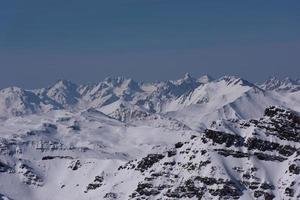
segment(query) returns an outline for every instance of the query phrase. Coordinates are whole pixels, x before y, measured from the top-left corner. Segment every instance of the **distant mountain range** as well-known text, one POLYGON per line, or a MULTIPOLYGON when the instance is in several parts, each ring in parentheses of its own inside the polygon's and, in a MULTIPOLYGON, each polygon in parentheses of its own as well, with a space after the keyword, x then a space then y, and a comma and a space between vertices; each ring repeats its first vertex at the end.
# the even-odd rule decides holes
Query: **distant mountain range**
POLYGON ((11 87, 0 90, 0 117, 5 118, 12 116, 23 116, 28 114, 43 113, 53 110, 79 110, 83 109, 94 108, 110 116, 122 121, 130 121, 132 113, 146 115, 157 113, 165 114, 181 110, 185 111, 192 107, 197 109, 206 110, 208 114, 212 111, 220 112, 224 115, 236 115, 243 118, 250 114, 249 112, 242 114, 240 108, 244 103, 261 108, 256 110, 261 114, 264 107, 270 104, 283 105, 289 107, 293 107, 293 97, 297 95, 300 90, 300 79, 294 80, 287 78, 280 80, 273 77, 261 84, 253 84, 241 78, 232 76, 225 76, 218 79, 214 79, 206 75, 199 78, 193 78, 187 73, 183 78, 178 80, 153 83, 141 83, 123 77, 107 78, 99 83, 86 85, 77 85, 69 81, 62 80, 47 88, 32 90, 28 90, 15 87, 11 87))
POLYGON ((255 84, 236 76, 226 76, 214 79, 207 75, 195 78, 186 73, 182 79, 151 83, 138 82, 124 77, 107 78, 99 83, 82 85, 77 85, 69 81, 61 80, 47 88, 28 90, 16 87, 11 87, 0 90, 0 199, 22 200, 99 199, 255 199, 300 199, 300 157, 300 81, 287 78, 281 80, 273 77, 260 84, 255 84))

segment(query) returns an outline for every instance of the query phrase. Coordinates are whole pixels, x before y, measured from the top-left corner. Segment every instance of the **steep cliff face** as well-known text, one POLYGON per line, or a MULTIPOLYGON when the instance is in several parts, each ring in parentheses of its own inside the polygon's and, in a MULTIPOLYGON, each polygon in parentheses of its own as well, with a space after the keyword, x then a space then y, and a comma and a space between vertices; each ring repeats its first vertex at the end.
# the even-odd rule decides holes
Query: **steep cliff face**
MULTIPOLYGON (((258 120, 242 121, 244 120, 225 121, 221 121, 213 123, 212 129, 207 129, 201 136, 191 136, 189 141, 176 143, 174 147, 162 152, 148 155, 144 158, 128 162, 120 167, 117 176, 121 176, 131 177, 137 184, 119 183, 116 191, 124 185, 131 185, 128 189, 131 192, 127 198, 132 199, 186 199, 190 198, 201 199, 279 199, 300 198, 300 192, 298 189, 300 182, 299 176, 300 170, 299 160, 300 156, 299 148, 300 122, 300 116, 294 112, 289 110, 274 106, 266 109, 263 117, 258 120)), ((119 192, 116 196, 123 194, 123 192, 119 192)))

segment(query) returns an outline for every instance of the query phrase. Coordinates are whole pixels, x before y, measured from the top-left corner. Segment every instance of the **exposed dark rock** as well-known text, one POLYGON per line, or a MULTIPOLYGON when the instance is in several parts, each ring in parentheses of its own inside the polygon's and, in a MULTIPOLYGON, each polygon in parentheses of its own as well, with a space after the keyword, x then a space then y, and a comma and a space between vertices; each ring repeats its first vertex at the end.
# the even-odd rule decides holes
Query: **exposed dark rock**
POLYGON ((81 160, 75 160, 77 161, 72 161, 69 167, 67 167, 75 171, 76 170, 78 170, 82 165, 80 161, 81 160))
POLYGON ((69 126, 68 128, 74 131, 80 131, 81 129, 79 124, 76 120, 73 125, 69 126))
POLYGON ((172 149, 174 150, 167 151, 167 156, 170 157, 175 156, 177 153, 176 149, 172 149))
POLYGON ((213 142, 220 144, 224 144, 227 146, 225 147, 230 147, 234 145, 234 146, 238 147, 239 146, 243 146, 244 142, 244 138, 243 138, 240 136, 227 133, 216 131, 208 129, 206 129, 205 132, 206 137, 212 140, 213 140, 213 142))
POLYGON ((290 121, 295 123, 300 124, 300 117, 294 112, 290 110, 281 108, 279 107, 273 106, 269 106, 271 107, 266 108, 264 114, 266 116, 268 116, 272 118, 277 117, 290 120, 290 121))
POLYGON ((201 150, 201 155, 203 155, 207 153, 207 150, 201 150))
POLYGON ((238 151, 236 151, 229 149, 230 150, 224 149, 216 149, 215 151, 219 152, 217 153, 219 154, 226 157, 229 156, 231 156, 237 158, 249 157, 250 155, 247 153, 242 152, 238 151))
POLYGON ((295 174, 299 174, 300 172, 300 166, 296 165, 297 164, 293 164, 289 166, 289 172, 295 174))
POLYGON ((253 181, 254 182, 249 182, 244 185, 248 186, 248 188, 251 188, 249 189, 254 190, 259 188, 259 184, 261 183, 257 182, 253 181))
POLYGON ((255 152, 254 154, 258 159, 268 161, 277 161, 282 162, 286 160, 287 160, 287 158, 279 156, 266 154, 258 152, 255 152))
POLYGON ((152 177, 156 177, 163 176, 163 173, 161 172, 159 173, 152 173, 151 175, 152 177))
POLYGON ((278 137, 283 140, 293 141, 296 142, 300 142, 300 116, 298 116, 295 112, 281 108, 273 106, 271 106, 265 110, 265 116, 267 116, 271 118, 271 122, 269 123, 258 123, 257 126, 261 128, 265 129, 270 132, 268 133, 278 137))
POLYGON ((170 198, 176 199, 185 198, 191 198, 196 197, 197 199, 201 199, 204 193, 205 188, 197 187, 196 187, 193 179, 188 179, 190 180, 185 181, 184 185, 178 187, 173 190, 170 189, 166 192, 165 196, 169 197, 170 198))
POLYGON ((199 165, 197 163, 189 162, 187 163, 182 165, 182 168, 187 169, 189 171, 193 171, 198 168, 200 168, 196 166, 199 165))
MULTIPOLYGON (((151 154, 140 160, 129 162, 120 169, 131 169, 140 170, 145 177, 138 185, 136 190, 129 196, 134 199, 155 199, 157 194, 161 197, 156 199, 202 199, 207 196, 219 199, 240 199, 246 189, 252 195, 254 199, 262 199, 271 200, 276 198, 273 193, 277 188, 282 189, 281 185, 277 186, 275 182, 265 182, 265 177, 260 177, 261 172, 266 169, 256 167, 256 162, 252 162, 252 157, 278 165, 284 161, 294 159, 286 170, 286 174, 292 177, 293 174, 300 174, 300 167, 298 167, 298 158, 293 158, 290 156, 300 156, 297 144, 279 140, 297 141, 295 135, 300 134, 298 130, 299 125, 293 116, 282 111, 282 114, 273 114, 267 112, 267 116, 258 120, 245 121, 243 120, 231 120, 232 126, 238 129, 249 129, 254 131, 244 137, 238 135, 212 130, 206 130, 204 135, 200 137, 192 136, 191 140, 177 143, 174 147, 164 152, 164 154, 151 154), (223 155, 222 160, 226 160, 228 156, 236 158, 242 165, 230 166, 234 172, 233 175, 229 167, 224 171, 223 166, 217 164, 210 158, 217 153, 223 155), (234 176, 226 176, 226 172, 234 176), (290 136, 284 135, 293 132, 290 136)), ((296 196, 295 188, 298 183, 296 180, 290 184, 283 179, 281 179, 284 183, 284 190, 282 198, 296 196)))
POLYGON ((285 190, 285 194, 290 197, 293 197, 294 195, 294 190, 291 188, 286 188, 285 190))
POLYGON ((0 200, 14 200, 10 198, 5 195, 4 195, 0 193, 0 200))
POLYGON ((140 195, 150 196, 154 196, 160 193, 157 189, 154 189, 152 184, 148 183, 139 183, 137 187, 136 192, 140 195))
POLYGON ((275 186, 268 183, 265 183, 265 182, 261 184, 260 188, 266 190, 274 190, 275 188, 275 186))
POLYGON ((250 151, 251 150, 256 149, 262 151, 277 151, 281 154, 285 156, 290 156, 294 153, 296 152, 296 148, 292 147, 293 146, 286 145, 284 146, 277 143, 267 141, 252 137, 247 140, 246 145, 250 151))
POLYGON ((242 191, 241 191, 237 188, 230 185, 224 185, 223 188, 212 190, 214 189, 209 190, 210 193, 214 196, 218 196, 222 199, 226 197, 229 198, 237 199, 242 195, 242 191))
POLYGON ((23 182, 28 185, 42 186, 43 185, 43 181, 41 177, 35 173, 34 169, 31 167, 25 164, 20 164, 19 168, 18 173, 22 174, 23 178, 23 182))
POLYGON ((138 170, 142 172, 143 172, 148 169, 152 167, 153 165, 159 161, 164 158, 164 155, 160 154, 150 154, 148 155, 139 162, 138 162, 136 170, 138 170))
POLYGON ((136 165, 132 163, 137 160, 132 160, 128 162, 124 165, 119 166, 118 169, 118 170, 127 169, 134 169, 136 165))
POLYGON ((244 173, 242 177, 246 179, 250 179, 251 178, 251 174, 249 173, 245 173, 245 175, 244 173))
POLYGON ((94 190, 102 186, 103 184, 103 180, 105 179, 101 176, 96 176, 93 182, 89 184, 88 185, 85 192, 86 193, 90 190, 94 190))
POLYGON ((73 159, 73 157, 69 156, 46 156, 42 157, 42 160, 46 160, 61 159, 73 159))
POLYGON ((175 148, 181 148, 183 145, 183 143, 181 142, 179 142, 175 144, 175 148))
POLYGON ((197 137, 196 135, 192 135, 190 138, 191 140, 197 137))
POLYGON ((177 163, 174 161, 170 162, 164 162, 163 166, 164 165, 168 165, 173 166, 177 163))
POLYGON ((118 195, 116 193, 110 192, 111 193, 106 193, 104 197, 104 199, 113 200, 118 198, 118 195))
POLYGON ((7 164, 3 163, 0 159, 0 173, 13 173, 14 171, 14 169, 7 164))
POLYGON ((254 192, 254 196, 255 198, 264 197, 265 200, 271 200, 275 198, 275 196, 274 195, 263 191, 257 190, 254 192))
POLYGON ((47 123, 43 123, 43 127, 47 130, 52 130, 50 129, 54 130, 57 130, 57 126, 55 124, 47 123))

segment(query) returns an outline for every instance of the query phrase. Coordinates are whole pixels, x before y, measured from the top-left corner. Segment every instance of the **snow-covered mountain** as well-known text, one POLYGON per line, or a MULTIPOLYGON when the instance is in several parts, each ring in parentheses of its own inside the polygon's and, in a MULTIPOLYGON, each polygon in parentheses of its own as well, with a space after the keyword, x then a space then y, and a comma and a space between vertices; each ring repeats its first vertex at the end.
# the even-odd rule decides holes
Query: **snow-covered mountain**
POLYGON ((17 116, 22 116, 30 114, 34 114, 40 112, 46 112, 53 109, 57 109, 60 107, 53 102, 49 99, 45 98, 41 98, 34 93, 34 92, 26 90, 16 87, 11 87, 0 90, 0 118, 2 119, 6 119, 10 117, 17 116))
POLYGON ((266 109, 263 117, 259 120, 242 120, 218 121, 212 124, 212 127, 200 135, 192 135, 189 140, 176 143, 173 147, 158 153, 152 153, 142 158, 127 163, 119 167, 116 176, 131 182, 121 182, 116 178, 104 180, 99 191, 106 191, 114 185, 114 195, 123 198, 129 197, 133 199, 179 199, 288 199, 300 199, 300 193, 299 187, 300 181, 299 177, 300 169, 299 161, 300 117, 292 111, 273 106, 266 109), (126 184, 125 196, 123 188, 126 184))
POLYGON ((273 78, 260 85, 256 85, 238 77, 230 76, 225 76, 218 79, 214 79, 206 75, 199 78, 193 78, 190 74, 186 74, 180 80, 151 83, 141 83, 123 77, 107 78, 105 80, 95 84, 81 85, 77 85, 68 81, 62 80, 47 88, 37 89, 31 91, 13 87, 1 90, 0 103, 1 103, 0 112, 1 117, 14 116, 61 109, 72 110, 79 110, 91 108, 95 108, 108 115, 124 121, 130 121, 132 117, 147 116, 154 113, 165 114, 172 112, 194 110, 201 110, 201 115, 208 119, 207 114, 219 113, 218 116, 231 117, 246 118, 259 116, 263 111, 266 106, 275 104, 294 108, 299 94, 299 80, 292 80, 287 78, 283 80, 273 78), (243 110, 244 104, 250 105, 253 107, 248 110, 243 110), (11 106, 14 104, 22 104, 22 106, 17 105, 11 106), (284 97, 281 97, 283 92, 285 93, 284 97))
POLYGON ((300 198, 299 182, 300 166, 299 160, 300 116, 300 99, 299 80, 281 79, 271 79, 262 84, 254 84, 239 77, 229 76, 214 79, 206 75, 199 78, 186 74, 182 79, 151 83, 138 82, 123 77, 109 78, 94 84, 78 85, 69 81, 61 80, 47 88, 28 90, 15 87, 5 88, 0 91, 0 199, 30 200, 91 199, 295 199, 300 198))
POLYGON ((275 77, 272 77, 270 78, 260 85, 261 88, 267 90, 273 90, 282 91, 295 92, 300 90, 300 79, 298 79, 294 80, 288 77, 281 80, 275 77))

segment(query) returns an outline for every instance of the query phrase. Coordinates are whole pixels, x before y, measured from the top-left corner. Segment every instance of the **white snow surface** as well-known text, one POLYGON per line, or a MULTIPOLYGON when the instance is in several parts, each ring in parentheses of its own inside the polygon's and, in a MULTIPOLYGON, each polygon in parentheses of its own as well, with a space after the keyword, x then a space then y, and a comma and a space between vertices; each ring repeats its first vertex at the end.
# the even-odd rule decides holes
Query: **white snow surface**
MULTIPOLYGON (((239 77, 229 76, 214 79, 206 75, 195 79, 187 73, 182 79, 155 83, 142 83, 122 77, 110 78, 95 84, 77 85, 68 81, 62 80, 47 88, 29 90, 13 87, 0 90, 0 199, 26 200, 101 199, 135 199, 132 195, 140 182, 152 172, 146 170, 143 174, 136 170, 117 170, 129 162, 137 163, 148 155, 169 151, 178 142, 186 142, 182 148, 208 150, 218 147, 213 144, 205 144, 198 139, 190 140, 191 136, 201 138, 207 128, 234 134, 247 138, 257 129, 252 125, 246 129, 236 127, 234 120, 245 121, 262 117, 266 108, 273 105, 300 112, 300 80, 285 79, 281 80, 273 78, 262 84, 253 84, 239 77), (88 189, 90 185, 96 189, 88 189)), ((279 181, 286 183, 291 179, 283 180, 282 175, 292 161, 292 157, 278 165, 252 157, 248 159, 226 158, 212 151, 209 155, 211 166, 218 166, 214 175, 207 166, 200 172, 190 172, 177 165, 169 172, 177 174, 181 179, 180 183, 175 181, 173 187, 182 183, 198 173, 202 175, 208 174, 226 179, 238 176, 231 168, 237 166, 246 170, 252 166, 264 169, 257 172, 257 176, 263 178, 265 182, 275 183, 279 181)), ((188 158, 178 153, 172 158, 163 158, 163 162, 175 162, 189 163, 188 158)), ((297 143, 274 138, 270 140, 285 145, 300 147, 297 143)), ((254 199, 253 194, 245 191, 239 199, 254 199)), ((195 162, 200 162, 208 159, 207 155, 196 155, 195 162)), ((161 162, 154 166, 156 172, 166 170, 161 162)), ((163 194, 149 196, 148 199, 166 199, 163 194)), ((159 178, 153 185, 162 184, 169 181, 159 178)), ((203 199, 218 199, 218 197, 205 194, 203 199)), ((283 191, 277 189, 273 192, 277 199, 283 191)), ((260 139, 269 138, 262 134, 260 139)), ((300 181, 300 176, 294 179, 300 181)), ((194 195, 191 199, 197 199, 194 195)))

